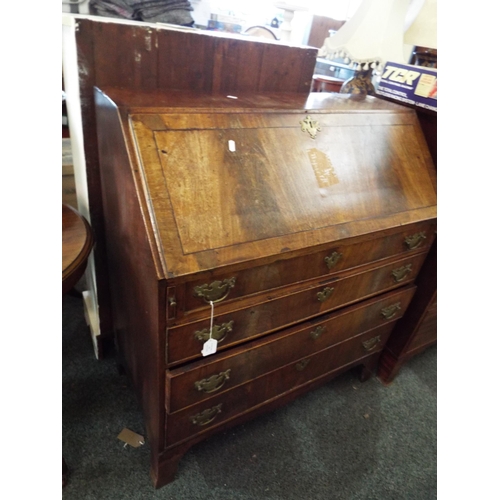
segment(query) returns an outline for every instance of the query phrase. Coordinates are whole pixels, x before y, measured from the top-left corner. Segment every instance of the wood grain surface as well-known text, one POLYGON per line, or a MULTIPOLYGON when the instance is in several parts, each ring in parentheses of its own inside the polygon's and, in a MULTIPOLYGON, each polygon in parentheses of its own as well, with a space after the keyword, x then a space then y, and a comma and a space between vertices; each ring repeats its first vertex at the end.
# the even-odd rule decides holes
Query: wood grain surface
POLYGON ((88 257, 92 249, 94 241, 92 232, 90 226, 84 217, 79 214, 74 208, 63 204, 62 207, 62 291, 63 295, 69 291, 82 276, 86 266, 88 257))
POLYGON ((433 218, 436 214, 435 171, 413 110, 373 98, 352 101, 349 96, 317 94, 309 99, 295 95, 242 95, 236 100, 223 95, 197 95, 166 92, 160 100, 156 92, 139 95, 115 89, 97 91, 100 99, 112 101, 131 117, 131 133, 137 143, 129 145, 136 153, 131 157, 148 201, 149 216, 158 239, 158 251, 166 277, 180 276, 280 253, 284 250, 295 251, 342 238, 353 237, 433 218), (301 121, 310 115, 323 128, 314 139, 302 129, 301 121), (154 112, 144 113, 154 101, 163 113, 154 112), (236 152, 228 151, 229 140, 235 141, 236 152), (187 105, 196 107, 197 113, 185 113, 187 105), (284 109, 295 109, 287 114, 284 109))

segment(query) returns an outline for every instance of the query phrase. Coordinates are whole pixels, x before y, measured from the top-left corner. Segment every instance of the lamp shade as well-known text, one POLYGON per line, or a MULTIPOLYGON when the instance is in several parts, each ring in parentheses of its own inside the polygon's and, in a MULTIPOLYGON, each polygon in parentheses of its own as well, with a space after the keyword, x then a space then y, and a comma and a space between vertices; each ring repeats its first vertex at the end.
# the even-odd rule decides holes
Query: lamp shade
POLYGON ((433 49, 437 49, 437 0, 424 0, 418 13, 404 35, 404 43, 410 46, 419 46, 433 49))
POLYGON ((344 58, 346 63, 350 64, 358 70, 367 70, 372 67, 376 72, 381 70, 387 61, 406 63, 407 59, 404 54, 403 46, 404 24, 410 0, 364 0, 350 20, 345 23, 334 35, 326 39, 320 52, 320 56, 329 59, 344 58))

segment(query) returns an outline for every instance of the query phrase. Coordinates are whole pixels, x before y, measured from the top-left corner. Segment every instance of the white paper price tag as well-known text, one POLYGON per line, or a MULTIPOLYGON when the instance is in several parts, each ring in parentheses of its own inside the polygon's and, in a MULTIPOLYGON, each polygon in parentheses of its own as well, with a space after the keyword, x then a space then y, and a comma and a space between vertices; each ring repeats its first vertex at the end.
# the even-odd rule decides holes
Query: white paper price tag
POLYGON ((210 338, 212 339, 209 339, 204 343, 203 348, 201 352, 203 356, 205 356, 213 354, 217 351, 217 347, 218 341, 215 339, 210 338))
POLYGON ((212 301, 210 301, 211 311, 209 338, 204 344, 201 352, 203 356, 214 354, 217 350, 217 345, 218 341, 212 338, 212 334, 214 314, 214 305, 212 301))

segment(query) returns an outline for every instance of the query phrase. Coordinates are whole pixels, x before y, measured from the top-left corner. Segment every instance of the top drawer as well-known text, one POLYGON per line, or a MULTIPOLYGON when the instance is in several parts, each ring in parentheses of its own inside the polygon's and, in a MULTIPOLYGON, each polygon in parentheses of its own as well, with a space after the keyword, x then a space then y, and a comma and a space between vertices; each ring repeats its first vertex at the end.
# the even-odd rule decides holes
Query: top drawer
POLYGON ((340 271, 356 267, 400 254, 411 253, 429 247, 433 240, 435 231, 435 224, 427 222, 411 225, 390 234, 385 233, 365 241, 348 244, 335 244, 318 252, 287 259, 284 256, 266 264, 233 272, 222 270, 215 271, 209 276, 199 280, 191 281, 177 287, 180 300, 176 300, 177 308, 177 319, 183 318, 184 313, 194 312, 198 309, 209 307, 209 302, 230 302, 241 297, 288 285, 313 278, 330 275, 340 271))

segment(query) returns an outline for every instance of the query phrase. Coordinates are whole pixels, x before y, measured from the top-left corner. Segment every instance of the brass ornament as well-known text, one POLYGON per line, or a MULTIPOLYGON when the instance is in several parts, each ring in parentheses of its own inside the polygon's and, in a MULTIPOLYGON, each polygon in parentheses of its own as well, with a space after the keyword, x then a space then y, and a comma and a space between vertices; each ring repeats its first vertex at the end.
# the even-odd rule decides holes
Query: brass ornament
POLYGON ((340 253, 335 251, 329 256, 325 257, 325 261, 327 265, 328 269, 332 269, 338 262, 342 256, 342 253, 340 253))
POLYGON ((232 331, 232 329, 234 322, 232 319, 231 321, 224 323, 220 325, 213 325, 212 331, 212 335, 210 336, 210 328, 204 328, 203 330, 195 331, 194 335, 197 340, 204 342, 212 338, 220 342, 224 341, 228 333, 232 331))
POLYGON ((406 237, 405 240, 404 240, 409 250, 412 250, 417 248, 420 247, 423 241, 426 237, 425 232, 420 232, 406 237))
POLYGON ((366 351, 370 351, 374 349, 381 340, 381 339, 380 335, 363 342, 362 343, 363 347, 366 351))
POLYGON ((300 361, 295 365, 295 367, 297 371, 301 371, 304 370, 311 360, 312 359, 308 358, 300 361))
POLYGON ((390 319, 396 315, 397 311, 401 310, 401 304, 402 303, 398 302, 394 304, 393 304, 382 309, 381 310, 381 315, 386 319, 390 319))
POLYGON ((216 417, 221 411, 222 403, 210 408, 205 410, 193 416, 189 417, 190 421, 195 425, 202 426, 206 425, 213 421, 216 417))
POLYGON ((321 325, 320 325, 310 332, 310 334, 311 338, 315 340, 317 339, 325 332, 326 328, 325 326, 321 325))
POLYGON ((318 300, 323 303, 326 299, 330 297, 333 292, 334 288, 330 287, 326 287, 323 291, 317 293, 318 300))
POLYGON ((230 291, 235 285, 236 277, 231 277, 233 278, 225 279, 222 281, 216 280, 210 284, 205 284, 198 286, 194 286, 194 294, 196 297, 203 298, 207 302, 220 302, 226 298, 230 291))
POLYGON ((393 270, 391 274, 392 275, 395 282, 400 282, 404 280, 408 275, 411 271, 412 267, 412 264, 408 264, 404 266, 393 270))
POLYGON ((317 133, 322 130, 321 129, 318 122, 314 120, 309 116, 306 116, 305 120, 300 121, 301 128, 303 132, 308 132, 311 138, 315 140, 317 133))
POLYGON ((217 391, 221 389, 227 380, 229 380, 231 369, 229 369, 218 374, 212 376, 208 378, 197 381, 194 384, 195 389, 201 392, 208 393, 212 393, 217 391))

